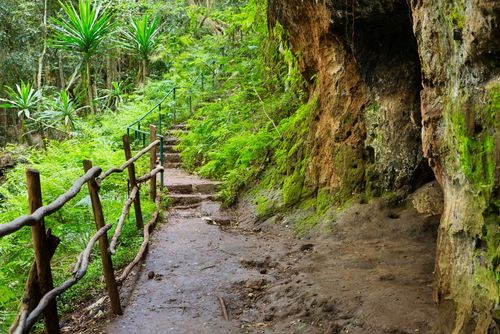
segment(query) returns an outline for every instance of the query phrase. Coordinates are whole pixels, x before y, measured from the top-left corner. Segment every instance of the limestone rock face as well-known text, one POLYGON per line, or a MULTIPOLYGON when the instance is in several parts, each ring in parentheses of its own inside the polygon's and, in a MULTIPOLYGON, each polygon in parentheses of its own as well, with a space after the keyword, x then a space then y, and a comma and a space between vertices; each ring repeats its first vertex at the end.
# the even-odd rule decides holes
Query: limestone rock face
POLYGON ((500 5, 498 1, 479 0, 439 1, 412 1, 413 24, 421 61, 423 89, 421 95, 421 108, 423 124, 423 150, 443 188, 445 199, 445 205, 439 231, 436 267, 436 301, 440 303, 442 317, 455 320, 444 329, 456 333, 482 333, 499 331, 498 326, 492 319, 491 310, 499 303, 498 268, 500 256, 498 246, 499 207, 500 103, 500 5))
POLYGON ((345 1, 269 1, 269 17, 271 26, 278 22, 284 26, 288 33, 292 47, 300 55, 299 62, 304 78, 310 82, 311 94, 319 95, 319 107, 310 132, 310 144, 312 148, 312 160, 308 170, 309 186, 317 190, 325 188, 337 194, 340 200, 367 188, 377 194, 387 191, 401 191, 407 194, 429 179, 430 171, 421 151, 421 123, 419 107, 419 93, 421 85, 419 58, 407 7, 402 1, 362 1, 363 5, 345 7, 345 1))
MULTIPOLYGON (((303 77, 309 83, 310 95, 318 95, 319 106, 310 130, 309 144, 312 153, 305 184, 316 191, 326 189, 342 200, 361 190, 375 194, 387 191, 408 194, 435 177, 442 187, 444 202, 438 240, 435 300, 440 306, 441 321, 437 324, 436 333, 494 333, 499 330, 493 316, 499 307, 500 243, 500 3, 496 0, 359 0, 355 2, 336 0, 313 1, 293 0, 268 0, 269 25, 281 24, 287 31, 292 48, 298 56, 303 77)), ((434 207, 430 213, 442 211, 434 207)))
POLYGON ((435 181, 427 183, 414 192, 411 196, 411 201, 415 209, 420 213, 430 216, 439 215, 443 213, 444 204, 443 201, 443 193, 441 188, 439 184, 435 181))

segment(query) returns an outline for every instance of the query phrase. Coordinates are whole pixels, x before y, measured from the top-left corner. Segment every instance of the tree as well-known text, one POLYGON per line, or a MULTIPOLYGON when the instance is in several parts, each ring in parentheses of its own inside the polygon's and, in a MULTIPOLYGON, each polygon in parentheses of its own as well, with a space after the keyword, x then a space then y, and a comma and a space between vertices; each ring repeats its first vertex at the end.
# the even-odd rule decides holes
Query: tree
POLYGON ((124 45, 126 49, 136 54, 140 59, 140 64, 137 77, 139 82, 143 82, 147 75, 147 70, 150 58, 154 51, 157 49, 156 38, 160 30, 158 24, 158 19, 155 17, 150 24, 148 15, 144 15, 141 19, 132 19, 131 24, 131 29, 124 31, 125 38, 126 38, 124 45))
POLYGON ((12 108, 17 109, 17 113, 20 121, 20 127, 21 129, 19 139, 21 142, 23 134, 27 132, 26 127, 25 119, 31 119, 31 112, 36 109, 39 102, 41 98, 41 91, 33 89, 33 88, 30 82, 25 83, 23 80, 20 84, 16 84, 16 90, 10 87, 6 87, 6 92, 8 96, 8 99, 0 99, 0 100, 7 103, 0 105, 0 107, 5 108, 12 108))
POLYGON ((55 33, 52 42, 53 46, 60 49, 76 52, 82 56, 81 71, 83 85, 86 89, 86 103, 95 114, 94 99, 94 83, 92 79, 91 62, 93 56, 97 51, 102 41, 113 32, 112 16, 103 6, 101 2, 92 5, 90 0, 79 0, 77 9, 70 3, 60 5, 67 17, 55 18, 51 27, 55 33))

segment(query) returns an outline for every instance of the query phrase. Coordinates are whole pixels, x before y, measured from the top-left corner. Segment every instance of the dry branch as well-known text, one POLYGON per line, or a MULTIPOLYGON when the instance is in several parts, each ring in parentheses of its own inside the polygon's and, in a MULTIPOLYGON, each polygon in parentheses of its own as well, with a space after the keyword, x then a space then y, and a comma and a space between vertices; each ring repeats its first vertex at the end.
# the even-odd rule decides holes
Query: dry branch
POLYGON ((80 263, 80 268, 74 273, 73 277, 64 282, 63 284, 58 287, 53 289, 43 296, 37 306, 28 316, 25 322, 21 321, 16 329, 15 333, 23 333, 25 329, 31 327, 44 310, 52 300, 75 284, 86 274, 90 260, 93 247, 99 238, 103 236, 112 227, 111 223, 101 228, 92 238, 87 245, 85 249, 81 254, 80 258, 82 259, 80 263))
POLYGON ((156 140, 149 145, 147 147, 140 151, 133 157, 127 161, 122 165, 118 168, 115 167, 110 169, 104 173, 99 177, 95 181, 100 185, 104 179, 105 179, 109 176, 114 173, 122 173, 128 166, 136 161, 143 155, 147 153, 151 150, 151 148, 156 146, 160 144, 160 140, 156 140))
POLYGON ((221 307, 222 314, 227 322, 229 319, 226 306, 224 301, 222 297, 218 297, 219 302, 221 307))
MULTIPOLYGON (((14 330, 14 334, 23 334, 24 332, 24 328, 26 328, 26 321, 29 313, 27 309, 23 309, 21 313, 18 317, 19 317, 19 323, 15 331, 14 330)), ((28 327, 29 329, 29 326, 28 327)))
POLYGON ((138 184, 139 183, 143 183, 149 180, 154 177, 159 173, 163 171, 164 171, 164 167, 160 166, 157 166, 155 169, 151 170, 151 172, 150 173, 140 177, 136 180, 138 184))
POLYGON ((60 196, 54 201, 46 206, 42 206, 30 215, 24 215, 8 223, 0 225, 0 237, 6 236, 19 230, 25 226, 33 225, 45 217, 57 211, 80 192, 83 185, 89 180, 98 176, 103 170, 99 167, 93 167, 75 182, 69 190, 60 196))
POLYGON ((116 229, 114 234, 111 240, 109 248, 109 252, 114 255, 116 251, 116 246, 117 242, 122 230, 126 218, 129 213, 131 205, 137 195, 138 191, 138 187, 134 187, 131 192, 131 193, 129 197, 125 203, 118 221, 116 229))
MULTIPOLYGON (((148 223, 144 227, 143 232, 144 238, 140 248, 136 256, 132 262, 124 269, 122 273, 117 279, 117 283, 120 284, 127 278, 131 271, 139 262, 143 257, 147 249, 150 238, 150 234, 156 223, 159 217, 159 210, 154 212, 152 217, 148 223)), ((160 205, 160 198, 158 195, 155 201, 158 209, 160 205)))

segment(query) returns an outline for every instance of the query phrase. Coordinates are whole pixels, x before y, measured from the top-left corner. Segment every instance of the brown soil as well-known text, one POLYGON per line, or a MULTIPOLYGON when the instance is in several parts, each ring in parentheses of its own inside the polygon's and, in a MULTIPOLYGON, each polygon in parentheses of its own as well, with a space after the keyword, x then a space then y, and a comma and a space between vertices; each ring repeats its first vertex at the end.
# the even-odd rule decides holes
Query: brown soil
POLYGON ((160 226, 155 233, 148 257, 135 282, 122 289, 124 315, 111 320, 108 325, 92 326, 77 332, 138 333, 391 333, 430 333, 436 310, 431 299, 436 219, 423 217, 412 208, 387 208, 380 202, 355 206, 349 209, 331 225, 332 232, 320 237, 300 240, 274 218, 258 225, 252 217, 250 207, 243 207, 233 213, 221 212, 217 202, 205 201, 195 207, 171 210, 167 223, 160 226), (225 301, 230 321, 224 320, 218 297, 225 301), (225 226, 229 216, 232 222, 230 226, 225 226))
MULTIPOLYGON (((438 217, 426 218, 411 208, 388 208, 381 199, 369 204, 357 204, 340 214, 334 222, 324 223, 332 231, 321 236, 300 240, 283 236, 283 224, 276 224, 275 218, 261 224, 264 235, 275 240, 286 240, 288 250, 286 254, 273 253, 271 262, 278 263, 271 272, 275 280, 266 283, 266 288, 248 297, 250 289, 245 289, 246 307, 256 310, 258 321, 267 322, 263 330, 249 330, 253 333, 430 333, 436 312, 432 299, 432 276, 435 252, 435 232, 439 221, 438 217)), ((248 326, 255 329, 255 318, 248 326)), ((287 218, 281 221, 286 224, 287 218)))
POLYGON ((253 214, 254 208, 246 203, 231 211, 222 210, 219 203, 211 199, 218 183, 200 179, 177 169, 168 169, 165 178, 174 199, 174 206, 169 212, 165 223, 160 225, 154 233, 148 257, 134 278, 129 279, 121 291, 124 315, 108 319, 103 311, 107 309, 102 300, 74 315, 64 328, 67 333, 221 333, 368 333, 373 334, 430 333, 436 312, 432 299, 432 278, 438 217, 426 218, 411 207, 390 208, 382 199, 368 204, 355 204, 320 226, 321 232, 302 239, 297 238, 287 224, 298 212, 288 213, 286 217, 275 216, 264 222, 257 221, 253 214), (220 300, 224 302, 229 319, 225 321, 220 300))

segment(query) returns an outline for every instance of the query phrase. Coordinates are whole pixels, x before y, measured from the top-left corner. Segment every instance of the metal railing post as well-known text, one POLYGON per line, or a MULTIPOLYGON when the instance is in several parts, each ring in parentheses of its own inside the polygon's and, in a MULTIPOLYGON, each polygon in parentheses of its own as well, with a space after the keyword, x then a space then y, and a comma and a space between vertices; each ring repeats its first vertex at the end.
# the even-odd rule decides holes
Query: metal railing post
MULTIPOLYGON (((163 134, 160 138, 160 163, 164 168, 164 139, 163 134)), ((162 190, 163 190, 164 184, 164 172, 162 169, 161 173, 161 177, 160 184, 162 190)))
POLYGON ((158 118, 158 126, 159 132, 161 135, 161 124, 162 120, 161 115, 161 101, 158 106, 159 115, 158 118))
POLYGON ((173 110, 173 124, 176 124, 177 115, 176 114, 177 110, 176 105, 177 105, 176 98, 176 87, 174 87, 173 90, 173 99, 174 103, 173 110))
POLYGON ((190 91, 189 96, 189 104, 190 112, 190 116, 193 116, 192 100, 192 91, 190 91))
POLYGON ((163 135, 162 130, 162 117, 163 119, 161 112, 159 115, 159 131, 160 135, 163 135))
MULTIPOLYGON (((150 179, 150 187, 149 191, 150 199, 154 202, 156 198, 157 188, 157 179, 156 175, 150 179)), ((155 146, 151 148, 150 153, 150 171, 152 171, 156 168, 157 154, 156 146, 155 146)), ((150 125, 150 143, 152 143, 157 140, 156 139, 157 136, 156 131, 156 126, 154 125, 150 125)))
POLYGON ((140 142, 140 132, 141 128, 140 125, 140 121, 137 126, 137 130, 139 130, 135 133, 137 134, 135 138, 134 137, 134 142, 136 143, 140 142))

